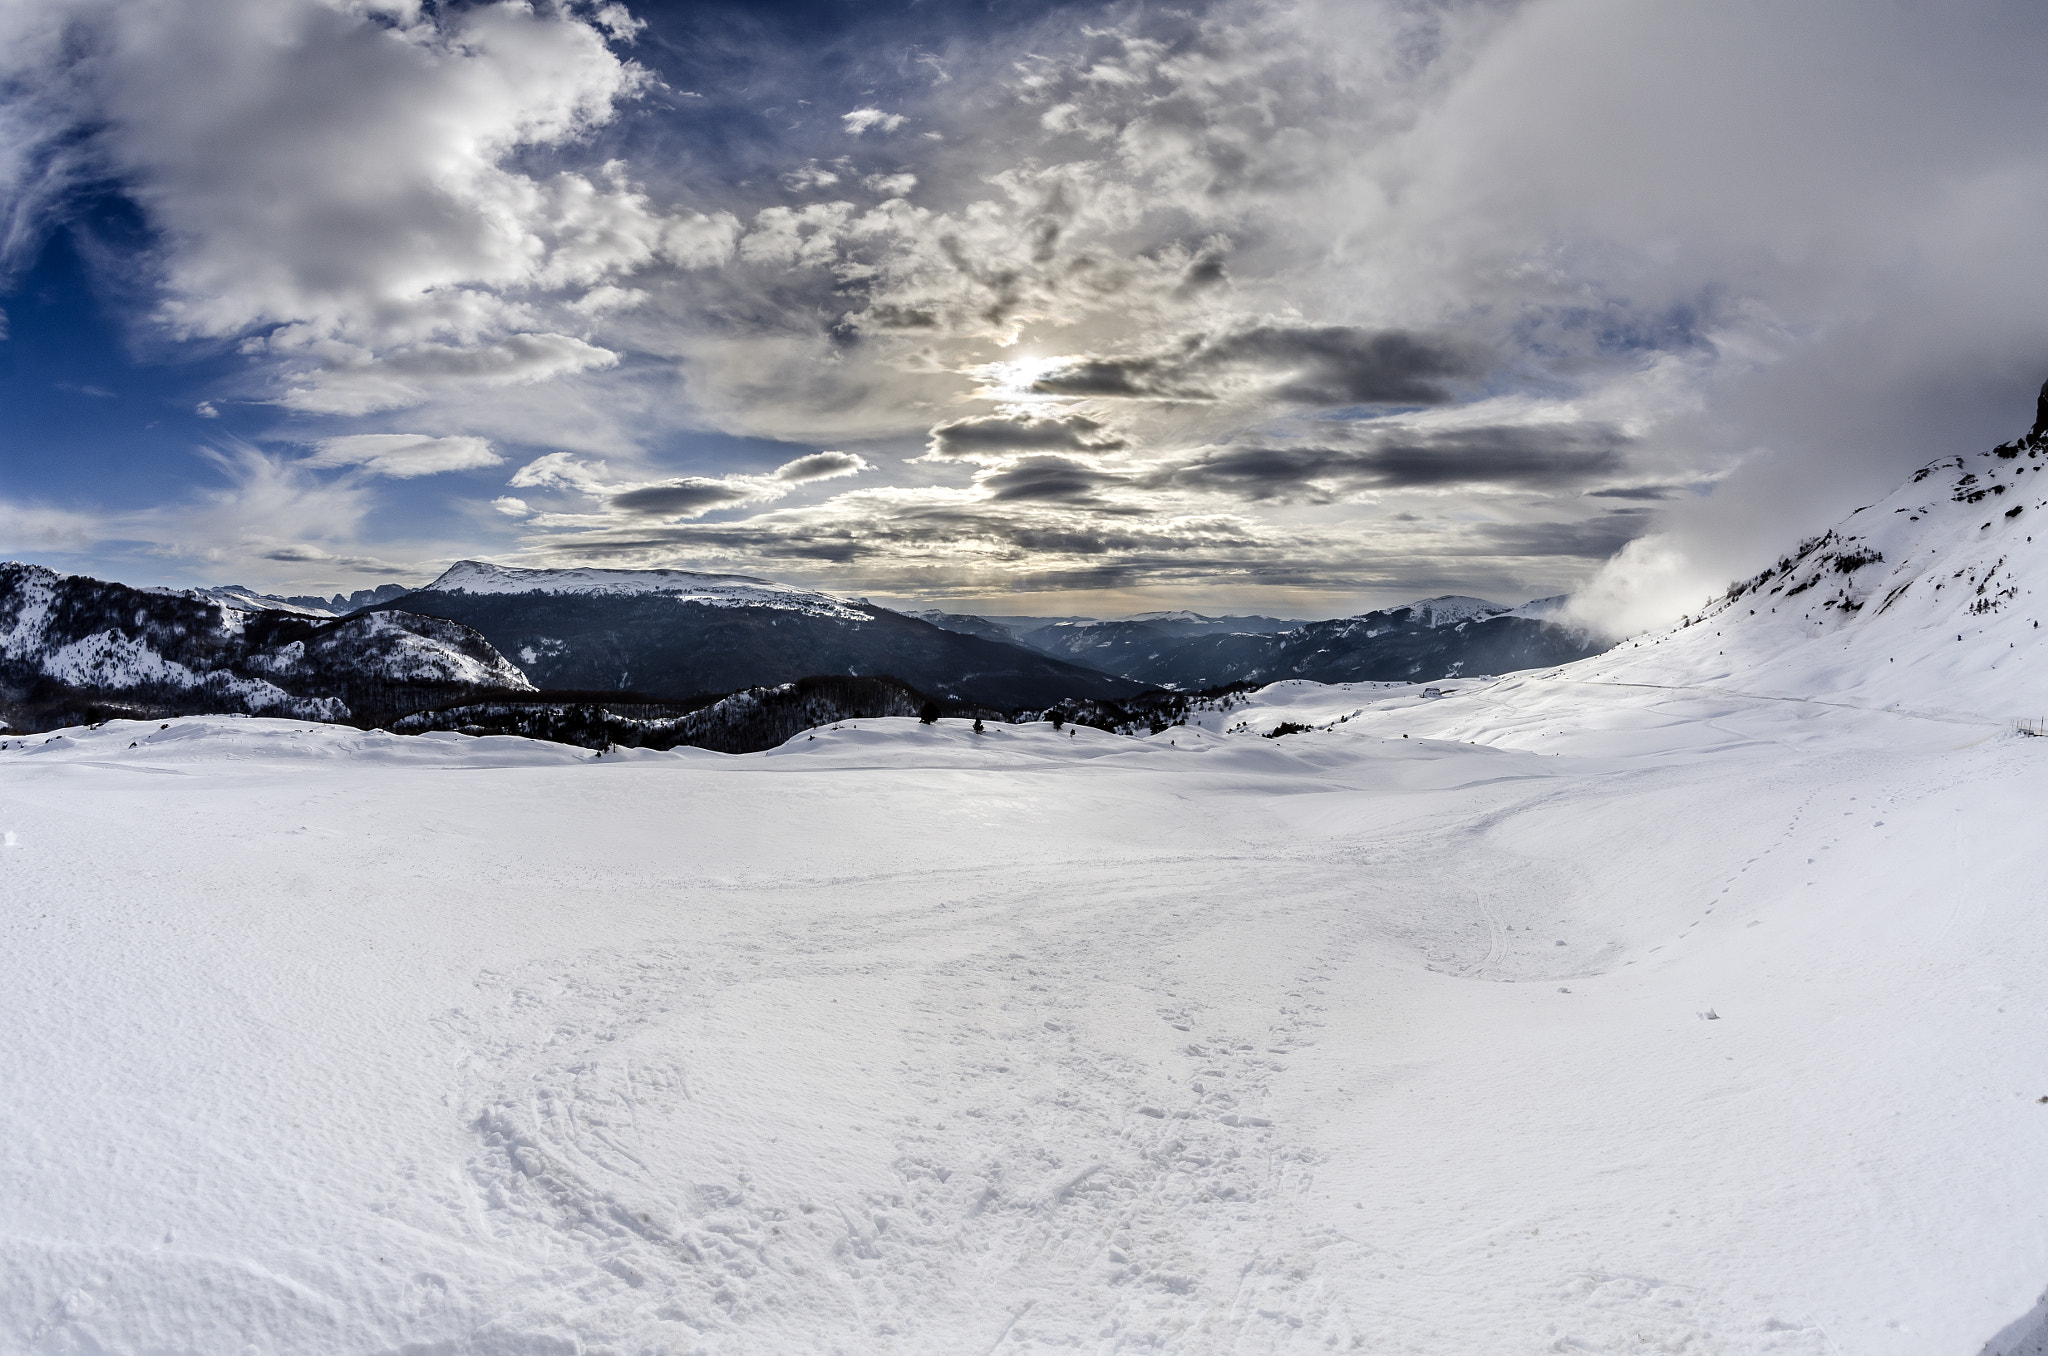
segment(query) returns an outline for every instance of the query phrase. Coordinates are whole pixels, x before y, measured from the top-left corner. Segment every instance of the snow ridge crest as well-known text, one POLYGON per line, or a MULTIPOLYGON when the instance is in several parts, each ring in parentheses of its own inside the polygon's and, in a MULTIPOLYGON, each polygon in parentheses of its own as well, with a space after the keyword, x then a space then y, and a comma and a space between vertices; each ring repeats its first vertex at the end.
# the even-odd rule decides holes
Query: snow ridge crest
POLYGON ((670 569, 625 570, 590 567, 539 569, 505 566, 483 561, 458 561, 421 591, 483 596, 535 594, 617 597, 660 596, 709 606, 767 608, 854 621, 872 620, 871 615, 829 594, 746 575, 709 573, 670 569))

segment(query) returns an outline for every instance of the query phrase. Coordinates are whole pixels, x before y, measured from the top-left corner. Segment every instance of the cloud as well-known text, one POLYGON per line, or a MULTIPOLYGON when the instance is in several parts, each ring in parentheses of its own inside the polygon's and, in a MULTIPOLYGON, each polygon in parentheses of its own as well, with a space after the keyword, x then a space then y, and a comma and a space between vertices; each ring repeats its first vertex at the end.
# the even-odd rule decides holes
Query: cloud
POLYGON ((466 436, 438 437, 410 434, 361 434, 322 439, 316 452, 301 463, 316 468, 358 467, 368 474, 403 479, 501 464, 504 459, 482 438, 466 436))
POLYGON ((830 187, 840 182, 840 175, 813 160, 780 176, 784 188, 792 192, 805 192, 830 187))
POLYGON ((1585 492, 1587 497, 1648 501, 1670 500, 1688 491, 1689 486, 1662 484, 1612 487, 1585 492))
POLYGON ((544 455, 526 464, 509 479, 508 484, 514 488, 571 489, 594 495, 605 494, 607 467, 603 461, 588 461, 563 451, 544 455))
POLYGON ((709 510, 743 503, 756 496, 759 487, 723 479, 688 478, 681 480, 624 491, 609 496, 607 503, 612 509, 635 515, 666 518, 698 515, 709 510))
POLYGON ((491 501, 491 507, 500 513, 510 517, 525 517, 534 512, 524 500, 511 496, 501 496, 491 501))
POLYGON ((822 451, 794 459, 778 467, 773 473, 774 480, 792 483, 802 483, 851 475, 873 468, 871 464, 858 455, 837 451, 822 451))
MULTIPOLYGON (((602 462, 587 462, 566 453, 552 453, 536 459, 517 471, 509 482, 514 488, 567 489, 598 501, 606 512, 634 519, 695 518, 711 511, 784 498, 802 485, 853 475, 873 468, 865 458, 841 451, 820 451, 789 460, 765 475, 688 476, 648 482, 614 481, 602 462)), ((605 515, 546 515, 542 524, 584 529, 605 522, 605 515)), ((528 511, 523 501, 516 501, 519 513, 528 511)))
POLYGON ((375 357, 354 358, 308 374, 305 383, 287 392, 280 403, 304 412, 355 415, 422 404, 437 390, 454 385, 488 388, 537 383, 617 364, 619 355, 568 335, 553 334, 519 334, 480 348, 426 343, 375 357))
POLYGON ((1564 556, 1603 561, 1645 532, 1651 523, 1646 510, 1622 508, 1585 521, 1526 524, 1488 524, 1477 532, 1487 546, 1502 554, 1517 556, 1564 556))
MULTIPOLYGON (((192 397, 283 402, 287 430, 359 436, 376 410, 409 409, 408 425, 561 451, 525 466, 530 550, 730 552, 733 565, 837 560, 835 583, 1136 579, 1195 588, 1199 569, 1250 588, 1568 588, 1588 577, 1586 550, 1637 532, 1614 563, 1708 592, 1938 453, 1989 444, 2026 425, 2048 351, 2037 226, 2048 207, 2044 30, 2027 6, 1981 6, 1963 23, 1925 6, 1623 5, 1610 0, 1424 5, 1395 0, 1218 0, 1194 6, 965 7, 906 16, 871 5, 825 48, 782 41, 753 23, 583 5, 370 6, 305 0, 211 0, 206 24, 175 7, 59 0, 0 11, 0 257, 17 268, 58 220, 91 234, 79 193, 120 194, 147 235, 96 246, 138 333, 241 347, 247 379, 192 397), (717 434, 864 450, 862 487, 822 500, 717 434)), ((454 552, 475 515, 442 524, 454 552)))
POLYGON ((1003 414, 963 417, 931 427, 927 444, 927 459, 1000 457, 1020 452, 1060 450, 1083 452, 1108 451, 1123 447, 1125 442, 1098 421, 1083 414, 1067 413, 1049 415, 1003 414))
POLYGON ((1134 356, 1083 357, 1055 365, 1031 382, 1030 391, 1038 395, 1124 399, 1213 400, 1224 394, 1252 392, 1273 400, 1313 406, 1390 405, 1440 405, 1452 399, 1445 379, 1478 376, 1483 366, 1471 346, 1399 330, 1373 331, 1347 325, 1318 327, 1259 325, 1217 336, 1192 335, 1173 348, 1134 356))
POLYGON ((862 107, 842 115, 842 121, 849 135, 858 136, 871 129, 878 128, 885 132, 893 131, 903 126, 907 119, 905 115, 888 113, 876 108, 862 107))
POLYGON ((292 408, 345 415, 418 402, 432 389, 554 378, 603 364, 599 349, 534 324, 556 294, 568 301, 623 274, 665 261, 699 267, 729 252, 736 220, 658 208, 613 165, 534 174, 518 167, 523 151, 576 145, 653 85, 650 73, 610 50, 640 24, 615 3, 584 18, 566 6, 352 6, 308 0, 219 0, 202 21, 183 9, 59 0, 0 22, 0 72, 16 96, 0 104, 0 124, 27 138, 18 158, 0 157, 0 190, 16 189, 11 244, 18 252, 57 208, 56 188, 39 198, 37 185, 96 179, 124 189, 154 234, 153 247, 130 262, 154 269, 155 321, 171 337, 251 338, 248 351, 270 358, 280 398, 292 408), (556 361, 531 361, 535 347, 556 349, 556 361))
POLYGON ((992 503, 1026 502, 1073 503, 1096 500, 1098 491, 1106 487, 1126 483, 1126 478, 1106 473, 1094 466, 1068 458, 1052 456, 1033 456, 1006 463, 976 477, 976 485, 988 493, 992 503))
POLYGON ((1618 430, 1605 425, 1503 425, 1440 431, 1402 429, 1366 434, 1371 444, 1362 447, 1238 445, 1205 451, 1186 461, 1166 465, 1148 478, 1152 484, 1225 493, 1248 500, 1299 499, 1320 502, 1371 491, 1484 487, 1549 490, 1568 488, 1619 471, 1629 439, 1618 430))

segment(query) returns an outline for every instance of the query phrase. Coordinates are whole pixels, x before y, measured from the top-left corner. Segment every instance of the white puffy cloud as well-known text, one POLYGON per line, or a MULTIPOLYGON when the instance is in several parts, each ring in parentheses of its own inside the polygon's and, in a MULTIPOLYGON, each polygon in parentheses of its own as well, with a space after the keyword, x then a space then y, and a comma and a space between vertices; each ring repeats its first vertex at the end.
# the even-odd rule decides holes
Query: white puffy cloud
POLYGON ((21 135, 0 161, 17 247, 62 184, 100 176, 122 185, 157 234, 154 319, 174 337, 249 338, 244 350, 269 361, 276 396, 290 408, 343 415, 413 404, 507 381, 543 381, 609 364, 613 356, 573 334, 550 333, 549 310, 587 298, 586 312, 625 300, 617 280, 647 266, 712 267, 730 252, 739 227, 731 216, 657 208, 615 162, 536 173, 520 167, 523 151, 575 146, 651 86, 648 73, 611 49, 641 25, 618 3, 585 17, 570 8, 505 2, 447 9, 318 0, 218 0, 205 4, 58 0, 8 11, 0 27, 0 71, 17 95, 0 103, 0 126, 21 135))
POLYGON ((903 126, 907 120, 905 115, 886 112, 878 108, 862 107, 842 115, 842 121, 847 132, 856 137, 871 129, 878 128, 885 132, 893 131, 903 126))
POLYGON ((544 455, 524 465, 507 483, 514 488, 566 489, 594 495, 602 492, 607 476, 606 462, 581 459, 567 453, 558 452, 544 455))
POLYGON ((354 467, 372 475, 401 479, 503 464, 504 459, 485 439, 469 436, 432 437, 412 434, 355 434, 321 440, 314 454, 304 459, 303 465, 320 468, 354 467))
POLYGON ((918 182, 917 175, 908 172, 871 174, 863 178, 862 186, 872 192, 887 198, 903 198, 914 190, 918 182))

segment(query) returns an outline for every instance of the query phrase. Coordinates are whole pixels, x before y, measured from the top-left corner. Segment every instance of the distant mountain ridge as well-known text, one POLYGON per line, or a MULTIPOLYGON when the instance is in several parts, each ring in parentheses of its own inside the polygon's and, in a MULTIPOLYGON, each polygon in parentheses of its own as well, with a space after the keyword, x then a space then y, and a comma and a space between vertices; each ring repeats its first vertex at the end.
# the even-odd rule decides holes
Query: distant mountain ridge
POLYGON ((1541 599, 1518 608, 1463 595, 1442 595, 1353 617, 1303 623, 1259 617, 1212 618, 1190 613, 1149 614, 1113 621, 1062 622, 1021 633, 1019 640, 1063 658, 1159 687, 1190 692, 1236 683, 1308 678, 1321 682, 1430 680, 1571 662, 1606 650, 1607 639, 1561 623, 1563 598, 1541 599))
POLYGON ((1067 698, 1129 696, 1142 686, 1131 680, 1065 662, 1016 644, 950 630, 887 609, 749 576, 670 570, 529 570, 464 560, 425 587, 379 607, 442 617, 477 629, 540 688, 633 691, 664 699, 680 699, 785 683, 816 675, 890 676, 941 699, 1007 709, 1042 707, 1067 698))
POLYGON ((340 617, 401 596, 411 591, 410 586, 391 583, 345 595, 337 593, 328 598, 312 595, 286 596, 259 593, 240 585, 228 585, 188 590, 165 590, 171 592, 190 592, 232 606, 253 610, 287 610, 312 615, 340 617))

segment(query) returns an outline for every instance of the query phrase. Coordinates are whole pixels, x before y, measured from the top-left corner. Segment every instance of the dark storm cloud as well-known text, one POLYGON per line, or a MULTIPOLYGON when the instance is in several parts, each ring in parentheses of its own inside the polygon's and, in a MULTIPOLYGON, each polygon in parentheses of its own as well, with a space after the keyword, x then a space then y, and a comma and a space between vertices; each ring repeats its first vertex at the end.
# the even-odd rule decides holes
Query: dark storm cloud
POLYGON ((1630 440, 1605 424, 1538 427, 1506 425, 1393 438, 1367 448, 1230 446, 1148 476, 1148 485, 1229 493, 1248 500, 1329 499, 1360 491, 1486 485, 1538 490, 1563 488, 1615 472, 1622 466, 1621 450, 1630 440))
POLYGON ((699 513, 745 501, 754 495, 749 489, 716 479, 690 478, 666 484, 645 487, 613 494, 607 501, 612 509, 645 517, 671 517, 699 513))
POLYGON ((1639 509, 1613 510, 1599 517, 1578 522, 1486 525, 1477 534, 1490 552, 1500 555, 1570 557, 1601 559, 1608 558, 1628 542, 1648 531, 1653 519, 1649 510, 1639 509))
POLYGON ((1034 501, 1051 503, 1093 501, 1101 488, 1123 482, 1124 478, 1106 473, 1079 461, 1057 456, 1035 456, 1025 458, 977 478, 976 482, 996 502, 1034 501))
POLYGON ((1667 484, 1653 484, 1651 485, 1611 487, 1587 492, 1587 497, 1592 497, 1644 501, 1661 501, 1676 498, 1688 490, 1687 486, 1667 484))
POLYGON ((752 552, 783 559, 840 563, 895 560, 971 549, 984 559, 1019 561, 1032 557, 1129 557, 1131 568, 1142 572, 1144 560, 1204 558, 1218 560, 1273 548, 1274 542, 1239 519, 1214 516, 1170 518, 1146 512, 1097 511, 1097 506, 1061 502, 1038 504, 1024 498, 999 506, 989 500, 922 501, 893 497, 841 500, 828 510, 793 510, 764 513, 731 523, 667 525, 648 529, 615 528, 552 539, 549 546, 577 553, 631 557, 679 551, 752 552))
POLYGON ((927 454, 936 457, 998 456, 1009 453, 1039 451, 1107 451, 1122 448, 1124 442, 1095 420, 1082 415, 1068 414, 1042 418, 996 415, 963 418, 932 427, 927 454))
MULTIPOLYGON (((1440 405, 1452 399, 1446 380, 1477 376, 1484 366, 1478 353, 1453 341, 1401 330, 1370 330, 1349 326, 1290 326, 1260 325, 1214 337, 1193 335, 1171 351, 1142 355, 1091 357, 1046 374, 1032 384, 1033 393, 1069 397, 1207 400, 1248 384, 1270 399, 1321 407, 1375 404, 1440 405)), ((1220 277, 1221 260, 1210 261, 1220 277)))
POLYGON ((1377 404, 1439 404, 1451 399, 1442 379, 1477 375, 1479 365, 1473 355, 1443 341, 1399 331, 1370 332, 1345 326, 1283 328, 1263 326, 1228 337, 1212 346, 1203 357, 1206 365, 1227 367, 1233 365, 1292 372, 1296 375, 1275 393, 1283 399, 1318 405, 1377 404))

